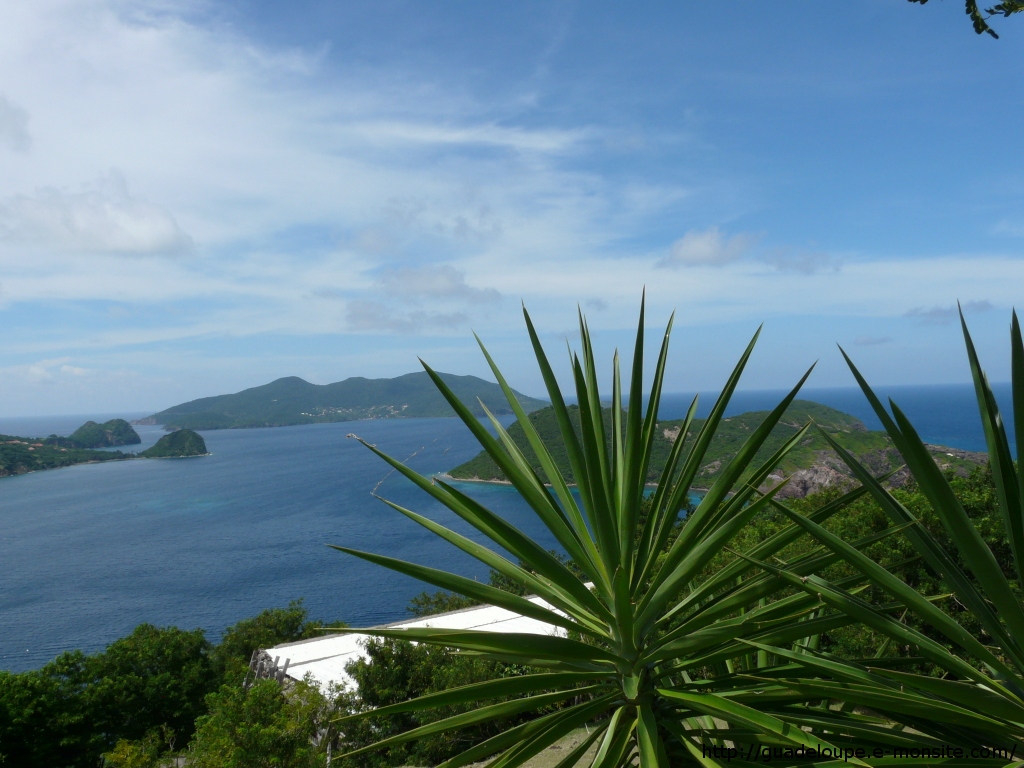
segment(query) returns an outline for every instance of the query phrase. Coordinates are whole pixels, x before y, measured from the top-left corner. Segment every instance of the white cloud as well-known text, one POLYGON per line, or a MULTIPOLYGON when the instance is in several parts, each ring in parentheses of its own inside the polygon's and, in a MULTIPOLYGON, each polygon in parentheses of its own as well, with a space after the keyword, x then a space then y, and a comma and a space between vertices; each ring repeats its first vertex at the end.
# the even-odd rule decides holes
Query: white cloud
POLYGON ((31 365, 26 368, 27 377, 29 381, 40 381, 52 379, 53 377, 49 370, 46 367, 37 365, 31 365))
POLYGON ((30 382, 47 382, 68 377, 82 377, 91 373, 88 369, 70 364, 71 359, 67 357, 44 359, 22 366, 14 366, 4 369, 0 369, 0 373, 22 378, 30 382))
MULTIPOLYGON (((545 314, 560 324, 568 306, 597 295, 617 310, 593 316, 595 327, 628 327, 635 319, 635 307, 641 291, 646 285, 650 312, 666 314, 676 308, 678 325, 699 325, 741 321, 756 323, 778 317, 891 318, 904 314, 908 305, 926 307, 938 297, 949 297, 948 311, 954 311, 956 294, 987 295, 990 305, 1007 306, 1019 301, 1017 285, 1024 284, 1024 259, 969 254, 904 260, 860 258, 845 260, 842 273, 822 272, 802 277, 797 289, 790 274, 766 268, 758 260, 742 260, 719 268, 670 271, 631 258, 605 259, 583 266, 575 260, 527 262, 499 282, 504 296, 525 297, 530 310, 541 325, 545 314)), ((963 304, 966 312, 983 311, 988 304, 978 301, 963 304)), ((474 270, 467 268, 467 277, 474 278, 474 270)))
POLYGON ((737 261, 745 255, 753 243, 753 237, 747 234, 739 234, 731 236, 723 236, 718 227, 712 227, 705 230, 691 230, 672 244, 669 255, 657 262, 658 267, 676 268, 694 266, 720 266, 737 261))
POLYGON ((31 139, 28 129, 29 115, 24 109, 12 103, 4 96, 0 94, 0 144, 4 145, 15 152, 23 153, 28 152, 31 145, 31 139))
POLYGON ((889 336, 859 336, 854 341, 854 345, 861 346, 878 346, 890 343, 893 339, 889 336))
POLYGON ((79 192, 69 192, 51 188, 38 191, 35 195, 17 195, 0 201, 0 240, 25 245, 60 249, 73 252, 100 252, 126 254, 174 254, 192 249, 193 242, 164 208, 132 196, 122 176, 112 171, 95 189, 79 192))
POLYGON ((472 303, 490 303, 499 301, 501 297, 497 290, 490 288, 476 288, 467 284, 464 273, 449 265, 438 265, 422 267, 407 267, 386 270, 377 282, 384 294, 412 297, 464 301, 472 303))
MULTIPOLYGON (((928 308, 919 306, 911 309, 904 313, 905 317, 918 320, 927 324, 947 324, 958 318, 959 314, 957 306, 951 305, 949 306, 935 306, 928 308)), ((975 300, 966 302, 961 305, 964 312, 968 313, 975 312, 985 312, 994 308, 989 300, 975 300)))
POLYGON ((779 251, 765 258, 765 261, 775 267, 778 271, 808 275, 820 273, 836 273, 840 271, 842 264, 839 258, 831 254, 823 252, 802 251, 798 252, 779 251))
MULTIPOLYGON (((367 258, 370 271, 404 260, 443 262, 462 270, 461 259, 486 257, 492 265, 542 250, 568 258, 602 248, 640 213, 638 207, 611 224, 616 189, 588 171, 561 169, 562 159, 594 145, 597 133, 586 125, 567 128, 515 124, 502 105, 477 102, 429 76, 386 66, 326 69, 323 49, 275 51, 204 15, 200 3, 183 15, 166 3, 125 4, 100 0, 41 0, 28 6, 0 6, 0 66, 10 98, 32 113, 32 153, 0 181, 0 261, 24 261, 24 248, 43 249, 46 263, 54 261, 49 249, 143 253, 182 250, 194 239, 201 254, 215 256, 217 277, 235 284, 234 295, 254 288, 247 271, 270 241, 282 252, 292 231, 319 230, 367 258), (82 185, 113 166, 131 181, 131 196, 82 185)), ((117 265, 95 265, 112 271, 105 278, 110 298, 123 298, 125 284, 117 265)), ((192 279, 197 295, 206 295, 207 273, 192 279)), ((283 289, 299 296, 294 277, 282 273, 283 289)), ((486 291, 487 281, 468 279, 468 285, 486 291)), ((675 204, 667 188, 661 205, 675 204)), ((652 201, 641 215, 659 208, 652 201)))
POLYGON ((530 130, 503 127, 492 124, 484 124, 464 126, 447 126, 409 121, 372 121, 352 124, 348 130, 368 143, 390 145, 401 143, 416 145, 486 146, 521 152, 564 153, 572 150, 592 138, 594 132, 583 129, 565 131, 557 130, 530 130))
POLYGON ((463 325, 468 319, 464 313, 446 313, 422 311, 405 312, 391 309, 383 304, 372 301, 357 300, 348 303, 346 310, 346 318, 350 329, 357 332, 364 332, 417 333, 426 330, 440 330, 451 329, 463 325))
MULTIPOLYGON (((1024 281, 1022 260, 981 254, 908 260, 843 254, 843 262, 823 252, 765 257, 753 236, 704 225, 733 219, 753 209, 743 195, 709 189, 699 173, 632 174, 621 128, 587 125, 591 111, 518 110, 523 103, 489 94, 474 102, 463 82, 442 69, 413 71, 389 60, 369 66, 321 48, 277 50, 250 39, 206 12, 205 0, 191 0, 187 13, 166 0, 38 0, 0 5, 0 65, 6 102, 0 104, 0 256, 3 307, 45 311, 48 325, 21 325, 4 346, 8 356, 76 355, 74 363, 37 367, 41 375, 74 377, 77 367, 105 372, 106 366, 78 358, 79 350, 201 349, 211 339, 365 333, 420 334, 466 338, 468 323, 489 336, 520 332, 519 298, 525 299, 539 328, 563 327, 577 301, 593 310, 593 327, 613 330, 631 326, 642 287, 647 285, 651 316, 679 308, 679 325, 748 322, 797 315, 892 318, 912 307, 952 304, 956 295, 979 295, 1007 307, 1024 281), (650 249, 669 217, 695 223, 665 254, 650 249), (177 253, 192 246, 201 259, 123 258, 125 254, 177 253), (113 179, 87 184, 110 168, 121 168, 132 192, 113 179), (107 311, 109 301, 124 305, 122 314, 107 311)), ((665 138, 654 129, 638 131, 640 144, 665 138)))

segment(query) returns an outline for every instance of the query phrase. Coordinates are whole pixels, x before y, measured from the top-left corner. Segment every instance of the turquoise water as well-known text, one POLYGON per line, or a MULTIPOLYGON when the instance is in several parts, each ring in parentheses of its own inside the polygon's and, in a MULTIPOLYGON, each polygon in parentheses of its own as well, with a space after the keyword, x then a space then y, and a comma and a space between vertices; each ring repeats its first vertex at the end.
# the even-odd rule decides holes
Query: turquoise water
MULTIPOLYGON (((347 434, 353 431, 423 473, 440 473, 472 457, 478 450, 468 430, 455 419, 372 421, 266 429, 203 432, 211 457, 117 462, 0 478, 0 669, 22 670, 37 667, 67 649, 98 650, 142 622, 205 629, 214 640, 227 624, 302 597, 313 617, 368 626, 404 618, 408 600, 426 587, 418 582, 329 549, 329 542, 386 554, 484 579, 487 569, 372 498, 373 490, 483 542, 482 537, 398 476, 347 434)), ((894 393, 928 440, 973 450, 984 448, 969 387, 905 389, 894 393)), ((549 547, 556 546, 511 488, 462 483, 465 490, 549 547)), ((0 433, 25 435, 68 434, 87 419, 82 417, 0 420, 0 433)), ((874 427, 864 404, 852 390, 815 390, 805 396, 858 415, 874 427)), ((767 408, 778 402, 778 393, 738 393, 731 413, 767 408)), ((662 417, 675 418, 690 399, 671 395, 663 405, 662 417)), ((143 450, 163 434, 158 427, 139 427, 143 450)), ((98 422, 111 416, 92 414, 98 422)))

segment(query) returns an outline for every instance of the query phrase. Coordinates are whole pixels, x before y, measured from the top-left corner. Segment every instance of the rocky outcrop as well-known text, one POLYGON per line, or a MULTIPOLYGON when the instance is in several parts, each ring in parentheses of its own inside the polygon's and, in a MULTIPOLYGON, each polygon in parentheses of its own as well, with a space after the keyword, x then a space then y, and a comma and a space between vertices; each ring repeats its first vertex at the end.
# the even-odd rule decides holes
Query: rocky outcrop
MULTIPOLYGON (((777 499, 801 498, 835 486, 846 491, 858 484, 851 471, 833 451, 817 451, 813 466, 795 471, 788 478, 788 484, 777 493, 777 499)), ((894 448, 869 452, 858 456, 858 460, 877 477, 884 474, 894 467, 899 467, 887 480, 885 485, 890 488, 903 487, 911 477, 909 470, 902 464, 902 458, 894 448)), ((973 468, 987 463, 987 454, 930 444, 925 445, 941 470, 953 472, 961 476, 967 476, 973 468)), ((768 481, 759 490, 768 491, 787 479, 784 473, 778 471, 768 476, 768 481)))
POLYGON ((186 429, 180 429, 163 436, 155 445, 138 455, 144 458, 173 458, 209 455, 204 440, 197 432, 186 429))
MULTIPOLYGON (((809 468, 798 470, 791 475, 787 484, 777 493, 777 498, 802 498, 829 488, 838 487, 845 489, 851 487, 854 483, 852 478, 827 465, 817 465, 809 468)), ((784 479, 777 475, 773 475, 769 478, 777 478, 771 487, 784 479)))

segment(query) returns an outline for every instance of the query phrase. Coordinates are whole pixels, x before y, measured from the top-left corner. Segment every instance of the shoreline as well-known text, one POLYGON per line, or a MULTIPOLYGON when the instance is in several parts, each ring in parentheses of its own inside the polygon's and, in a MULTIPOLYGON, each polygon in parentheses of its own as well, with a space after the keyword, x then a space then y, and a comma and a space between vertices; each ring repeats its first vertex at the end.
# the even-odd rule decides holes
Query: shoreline
MULTIPOLYGON (((226 426, 212 426, 186 427, 149 420, 133 420, 128 423, 134 426, 156 426, 161 427, 163 431, 168 433, 182 429, 189 429, 196 432, 213 431, 244 430, 272 429, 288 427, 362 422, 367 421, 397 421, 427 419, 460 419, 454 412, 449 414, 425 415, 412 415, 368 416, 356 418, 304 421, 298 421, 279 424, 246 424, 226 426)), ((498 418, 505 416, 514 416, 513 412, 502 412, 493 414, 498 418)), ((478 418, 482 421, 487 417, 482 413, 478 418)))
MULTIPOLYGON (((493 479, 489 480, 482 479, 478 477, 470 478, 456 478, 452 476, 447 472, 442 472, 431 475, 432 478, 440 479, 446 482, 473 483, 498 486, 503 486, 514 487, 510 481, 493 479)), ((706 493, 710 489, 704 488, 691 487, 689 491, 697 493, 706 493)), ((644 484, 646 488, 656 488, 659 484, 655 482, 649 482, 644 484)), ((568 487, 573 488, 578 485, 574 483, 567 483, 568 487)), ((551 483, 544 483, 544 486, 550 488, 551 483)))
POLYGON ((91 465, 98 465, 138 460, 181 459, 197 458, 211 456, 213 452, 206 452, 206 453, 187 456, 156 456, 150 457, 137 455, 127 456, 120 458, 104 460, 91 460, 79 462, 62 466, 46 467, 39 469, 33 469, 23 472, 12 472, 4 475, 0 475, 0 481, 6 478, 23 476, 29 474, 66 469, 73 467, 91 465))

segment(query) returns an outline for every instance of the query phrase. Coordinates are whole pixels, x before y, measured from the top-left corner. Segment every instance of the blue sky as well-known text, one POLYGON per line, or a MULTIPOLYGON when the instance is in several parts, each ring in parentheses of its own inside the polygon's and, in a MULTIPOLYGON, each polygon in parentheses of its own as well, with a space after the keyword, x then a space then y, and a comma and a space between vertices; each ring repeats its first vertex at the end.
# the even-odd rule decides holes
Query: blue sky
POLYGON ((999 40, 975 36, 958 2, 885 0, 716 6, 705 3, 375 3, 41 0, 0 7, 0 288, 2 416, 154 410, 196 397, 241 389, 291 374, 322 384, 351 376, 391 376, 417 369, 417 355, 443 371, 486 374, 471 331, 481 334, 515 386, 534 395, 543 391, 523 331, 520 303, 525 301, 553 354, 573 338, 577 303, 587 314, 602 356, 628 347, 644 285, 652 324, 677 311, 670 390, 716 389, 759 324, 766 325, 744 387, 788 386, 816 359, 815 386, 851 385, 835 345, 846 347, 873 381, 884 385, 967 381, 954 307, 961 300, 992 379, 1008 379, 1008 325, 1024 284, 1024 163, 1015 141, 1024 110, 1019 76, 1024 22, 1005 20, 999 40))

